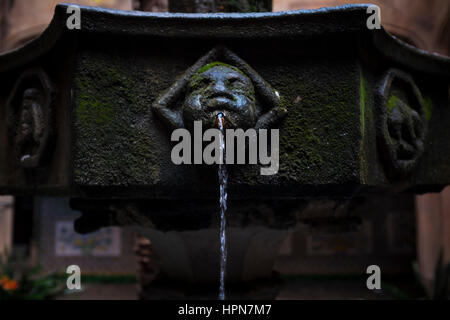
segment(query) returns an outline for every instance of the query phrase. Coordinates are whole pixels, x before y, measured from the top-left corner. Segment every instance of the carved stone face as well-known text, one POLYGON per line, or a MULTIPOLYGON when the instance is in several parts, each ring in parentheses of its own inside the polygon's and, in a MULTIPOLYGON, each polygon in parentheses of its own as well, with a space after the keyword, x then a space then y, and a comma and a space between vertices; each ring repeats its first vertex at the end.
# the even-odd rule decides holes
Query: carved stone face
POLYGON ((420 91, 414 82, 411 76, 399 70, 391 69, 382 80, 381 85, 376 97, 377 113, 379 122, 377 133, 382 158, 384 163, 386 175, 391 179, 405 179, 411 174, 424 151, 427 124, 428 120, 425 113, 425 109, 424 100, 420 91))
POLYGON ((55 94, 54 88, 47 74, 41 68, 34 68, 25 71, 17 80, 9 97, 6 106, 8 126, 8 133, 11 143, 14 147, 15 157, 22 168, 32 169, 43 166, 49 158, 52 152, 51 146, 52 138, 52 117, 53 101, 55 94))
POLYGON ((35 103, 38 94, 37 90, 33 89, 27 89, 24 93, 23 97, 22 106, 22 110, 20 114, 19 120, 19 124, 17 136, 17 143, 21 143, 28 139, 33 139, 33 128, 34 126, 32 112, 33 103, 35 103))
POLYGON ((27 89, 24 93, 23 98, 17 131, 16 142, 16 147, 18 150, 21 161, 23 165, 27 165, 28 162, 33 162, 37 151, 42 142, 43 126, 44 128, 42 110, 40 104, 37 102, 39 94, 38 90, 34 89, 27 89))
POLYGON ((198 73, 193 76, 189 82, 187 90, 187 95, 183 104, 183 116, 187 126, 191 126, 194 121, 203 120, 203 125, 212 127, 217 118, 217 113, 223 113, 226 117, 227 127, 234 128, 241 128, 246 129, 254 126, 256 121, 255 91, 251 80, 238 69, 229 65, 216 63, 208 65, 201 69, 198 73))
POLYGON ((233 52, 222 46, 217 46, 204 55, 167 89, 152 105, 152 109, 160 119, 171 129, 186 128, 191 131, 195 121, 202 121, 203 127, 208 128, 217 127, 217 115, 221 112, 225 117, 225 128, 240 128, 245 130, 251 128, 259 129, 271 127, 284 118, 287 114, 287 110, 280 106, 280 94, 244 61, 233 52))
POLYGON ((394 107, 388 116, 388 123, 387 123, 389 134, 391 138, 393 148, 395 148, 395 156, 397 161, 406 165, 411 161, 415 160, 419 154, 423 151, 423 125, 421 117, 418 112, 410 107, 401 100, 394 101, 394 107))

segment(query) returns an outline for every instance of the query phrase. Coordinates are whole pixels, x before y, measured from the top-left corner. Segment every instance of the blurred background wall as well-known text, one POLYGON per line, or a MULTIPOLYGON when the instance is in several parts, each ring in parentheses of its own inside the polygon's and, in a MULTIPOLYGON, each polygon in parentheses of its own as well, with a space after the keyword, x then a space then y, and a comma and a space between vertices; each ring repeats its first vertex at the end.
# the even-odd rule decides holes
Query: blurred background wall
POLYGON ((93 6, 99 6, 109 8, 114 8, 124 10, 131 10, 133 7, 133 0, 71 0, 67 1, 47 0, 0 0, 1 4, 1 8, 2 50, 10 50, 22 45, 40 34, 47 26, 52 19, 55 5, 62 2, 93 6))
POLYGON ((372 3, 378 5, 381 9, 382 24, 388 31, 405 41, 419 48, 432 52, 448 55, 449 51, 450 25, 450 1, 446 0, 371 0, 367 1, 349 0, 274 0, 274 11, 305 9, 311 9, 329 6, 335 6, 347 4, 368 3, 372 3))

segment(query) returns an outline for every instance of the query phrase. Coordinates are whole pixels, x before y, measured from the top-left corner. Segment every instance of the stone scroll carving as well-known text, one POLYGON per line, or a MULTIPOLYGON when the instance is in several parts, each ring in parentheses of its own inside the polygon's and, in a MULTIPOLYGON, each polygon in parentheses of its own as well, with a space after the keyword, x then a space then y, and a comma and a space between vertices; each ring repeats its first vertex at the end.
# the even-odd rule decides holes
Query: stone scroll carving
POLYGON ((424 100, 420 91, 414 82, 411 76, 402 71, 395 69, 390 69, 382 80, 376 95, 379 118, 377 132, 380 149, 380 154, 383 159, 385 170, 388 177, 392 179, 405 179, 411 174, 424 150, 424 146, 427 124, 424 100))
POLYGON ((158 98, 152 107, 156 113, 171 129, 184 128, 191 129, 194 121, 201 120, 204 126, 213 127, 217 118, 217 113, 223 113, 226 117, 226 126, 230 128, 239 128, 243 129, 252 128, 268 128, 286 116, 287 110, 280 106, 280 95, 251 68, 248 64, 227 48, 219 46, 210 51, 185 72, 183 76, 158 98))
POLYGON ((7 102, 8 124, 10 139, 14 145, 17 159, 22 167, 27 168, 35 168, 43 165, 47 155, 52 135, 52 128, 51 124, 52 114, 52 105, 55 91, 46 73, 41 69, 31 69, 23 73, 17 81, 7 102))

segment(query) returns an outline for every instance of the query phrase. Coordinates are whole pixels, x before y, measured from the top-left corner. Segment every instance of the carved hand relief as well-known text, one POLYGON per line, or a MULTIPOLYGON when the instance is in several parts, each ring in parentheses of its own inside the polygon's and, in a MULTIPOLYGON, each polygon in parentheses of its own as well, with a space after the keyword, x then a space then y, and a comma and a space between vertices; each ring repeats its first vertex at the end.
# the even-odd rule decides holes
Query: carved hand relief
POLYGON ((18 160, 23 167, 28 168, 34 168, 42 165, 47 151, 51 134, 51 107, 54 91, 49 79, 43 70, 39 69, 34 69, 24 72, 15 85, 7 104, 8 120, 8 126, 10 137, 14 145, 18 160))
POLYGON ((153 109, 171 129, 182 128, 192 129, 194 121, 201 121, 205 127, 214 127, 218 113, 224 113, 226 120, 226 127, 246 129, 251 128, 267 128, 273 125, 287 114, 287 110, 279 106, 280 98, 278 93, 266 82, 245 62, 225 47, 216 47, 200 59, 153 104, 153 109))
POLYGON ((386 172, 390 178, 406 178, 413 170, 424 150, 424 145, 427 122, 424 101, 420 91, 410 76, 399 70, 391 69, 383 79, 377 95, 379 111, 378 137, 381 149, 381 155, 384 159, 386 172))

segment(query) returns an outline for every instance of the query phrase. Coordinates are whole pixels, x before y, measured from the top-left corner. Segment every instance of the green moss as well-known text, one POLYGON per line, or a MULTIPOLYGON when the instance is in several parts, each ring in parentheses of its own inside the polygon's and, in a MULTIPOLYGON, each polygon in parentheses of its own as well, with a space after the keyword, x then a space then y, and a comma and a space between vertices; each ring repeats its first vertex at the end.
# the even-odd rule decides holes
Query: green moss
POLYGON ((433 111, 433 104, 431 100, 431 98, 427 97, 428 98, 424 98, 423 101, 426 121, 427 120, 428 122, 431 118, 433 111))
POLYGON ((358 155, 359 151, 353 142, 361 139, 361 127, 355 124, 360 122, 360 83, 355 81, 358 77, 357 69, 346 69, 333 72, 337 66, 322 65, 306 70, 293 71, 290 65, 287 70, 279 69, 278 74, 295 74, 295 79, 284 80, 284 86, 271 81, 272 86, 280 89, 281 96, 286 98, 286 104, 282 106, 288 109, 288 115, 280 131, 280 168, 279 175, 288 180, 298 179, 312 183, 320 183, 327 179, 351 179, 357 174, 359 167, 358 155))
POLYGON ((401 99, 395 95, 393 94, 392 94, 389 99, 387 103, 387 107, 388 113, 391 113, 395 108, 396 107, 401 103, 401 99))
MULTIPOLYGON (((425 117, 428 122, 431 118, 433 110, 433 105, 431 99, 428 97, 422 100, 424 107, 425 117)), ((389 99, 387 103, 387 109, 389 113, 391 113, 395 107, 401 103, 402 102, 400 98, 394 94, 392 94, 389 99)))
POLYGON ((76 115, 79 120, 86 123, 90 123, 94 125, 102 125, 106 124, 112 120, 114 111, 111 105, 100 101, 83 94, 79 97, 76 109, 76 115))
POLYGON ((196 73, 196 75, 198 75, 207 71, 208 70, 217 66, 222 66, 230 68, 242 74, 244 73, 238 68, 228 64, 221 62, 217 61, 208 64, 198 69, 198 70, 196 73))
POLYGON ((361 183, 366 184, 369 170, 368 168, 370 161, 368 156, 371 145, 370 140, 370 134, 366 134, 371 131, 373 123, 372 104, 372 100, 371 91, 367 89, 369 85, 370 86, 364 77, 362 69, 360 69, 359 92, 360 90, 360 110, 361 132, 361 139, 359 151, 360 155, 360 179, 361 183))
POLYGON ((364 80, 364 79, 361 73, 360 76, 360 104, 361 112, 360 110, 361 116, 360 114, 361 122, 361 130, 362 136, 364 139, 365 133, 365 117, 366 101, 366 97, 367 95, 364 80))
POLYGON ((111 59, 108 55, 90 55, 82 59, 75 75, 75 97, 74 120, 75 126, 74 177, 77 183, 95 185, 149 185, 159 180, 159 148, 145 126, 146 120, 144 115, 148 115, 148 107, 151 103, 146 95, 148 83, 135 77, 141 73, 132 66, 111 59))

